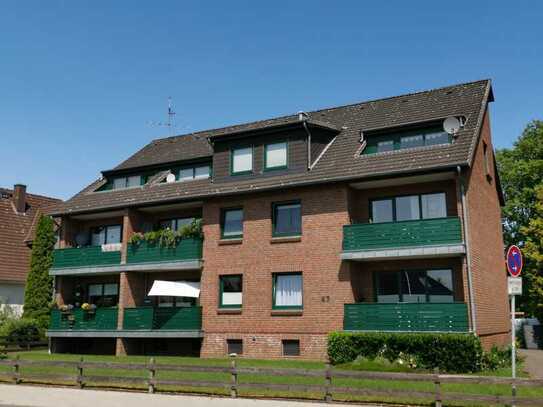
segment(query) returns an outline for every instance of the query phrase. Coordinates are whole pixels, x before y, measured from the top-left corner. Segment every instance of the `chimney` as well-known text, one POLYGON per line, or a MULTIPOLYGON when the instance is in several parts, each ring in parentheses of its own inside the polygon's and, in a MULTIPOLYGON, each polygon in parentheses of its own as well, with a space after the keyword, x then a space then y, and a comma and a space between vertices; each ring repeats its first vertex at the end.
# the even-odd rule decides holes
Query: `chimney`
POLYGON ((13 203, 15 207, 17 213, 25 213, 26 209, 26 185, 20 184, 16 184, 14 185, 13 196, 13 203))

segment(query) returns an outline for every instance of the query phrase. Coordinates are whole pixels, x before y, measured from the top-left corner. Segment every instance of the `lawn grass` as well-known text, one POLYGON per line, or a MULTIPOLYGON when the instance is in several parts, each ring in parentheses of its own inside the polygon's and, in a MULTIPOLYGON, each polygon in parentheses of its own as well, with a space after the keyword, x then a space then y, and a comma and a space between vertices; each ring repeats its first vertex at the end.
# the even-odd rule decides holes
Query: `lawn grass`
MULTIPOLYGON (((10 359, 18 356, 25 360, 79 361, 82 356, 85 361, 129 363, 148 363, 151 357, 141 356, 126 356, 122 357, 94 355, 49 354, 45 351, 32 351, 9 354, 10 359)), ((333 385, 367 389, 386 390, 390 389, 433 392, 435 388, 433 383, 429 382, 378 380, 343 378, 333 378, 333 385)), ((148 370, 96 369, 85 369, 84 375, 104 376, 104 380, 89 382, 85 381, 87 387, 125 388, 147 390, 147 385, 129 385, 107 380, 107 376, 148 378, 148 370)), ((246 383, 298 384, 304 385, 311 384, 321 385, 325 383, 324 377, 312 377, 271 375, 239 374, 238 378, 239 384, 246 383)), ((236 359, 237 367, 284 368, 324 369, 324 363, 315 361, 236 359)), ((167 380, 221 381, 228 385, 231 374, 216 372, 179 372, 158 370, 156 378, 167 380)), ((347 370, 428 373, 423 370, 413 370, 407 367, 388 363, 380 360, 362 360, 355 363, 337 366, 336 369, 347 370)), ((491 395, 510 395, 511 389, 506 385, 452 384, 442 384, 443 392, 452 392, 491 395)), ((348 394, 334 394, 334 399, 340 401, 359 401, 430 405, 432 400, 395 396, 363 396, 348 394)), ((205 359, 185 357, 156 356, 155 363, 161 364, 228 367, 232 361, 226 358, 218 359, 205 359)), ((305 392, 274 390, 240 389, 240 396, 265 397, 280 397, 314 399, 322 399, 324 395, 319 392, 305 392)), ((185 392, 224 395, 230 394, 226 386, 211 387, 157 386, 158 391, 185 392)), ((20 371, 24 379, 24 374, 51 374, 76 375, 75 368, 30 366, 21 366, 20 371)), ((543 399, 543 388, 526 387, 518 389, 518 396, 543 399)), ((511 374, 507 368, 491 372, 478 373, 478 375, 486 375, 507 377, 511 374)), ((38 383, 75 385, 74 383, 39 380, 38 383)), ((473 403, 454 402, 443 405, 460 406, 478 405, 473 403)), ((10 366, 0 366, 0 372, 10 371, 10 366)))

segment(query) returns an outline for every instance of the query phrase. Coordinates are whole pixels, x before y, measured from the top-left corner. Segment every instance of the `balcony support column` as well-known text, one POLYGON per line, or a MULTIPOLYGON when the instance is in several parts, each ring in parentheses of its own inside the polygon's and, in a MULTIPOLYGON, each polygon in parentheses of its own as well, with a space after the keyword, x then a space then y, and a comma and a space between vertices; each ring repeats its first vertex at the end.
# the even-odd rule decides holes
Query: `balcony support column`
POLYGON ((128 242, 132 235, 138 231, 140 226, 141 217, 138 211, 134 209, 126 209, 123 218, 123 230, 121 254, 121 264, 126 264, 127 258, 128 246, 128 242))

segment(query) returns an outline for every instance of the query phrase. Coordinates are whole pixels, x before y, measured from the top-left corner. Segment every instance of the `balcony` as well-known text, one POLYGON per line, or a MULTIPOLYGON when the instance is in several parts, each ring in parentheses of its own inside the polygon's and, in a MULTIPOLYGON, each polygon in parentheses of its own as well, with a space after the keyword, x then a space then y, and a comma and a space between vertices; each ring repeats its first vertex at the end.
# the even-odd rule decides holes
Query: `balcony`
POLYGON ((342 259, 363 261, 425 257, 449 257, 462 255, 466 252, 463 242, 460 218, 456 217, 416 220, 382 223, 345 225, 343 232, 343 246, 342 259))
POLYGON ((99 331, 114 330, 117 328, 118 308, 98 308, 93 311, 85 311, 81 309, 76 309, 69 312, 63 312, 59 310, 52 310, 49 331, 99 331))
POLYGON ((378 331, 401 332, 469 332, 467 307, 466 303, 357 303, 357 304, 344 304, 344 330, 351 331, 378 331))
POLYGON ((87 247, 55 249, 53 253, 54 257, 50 275, 67 274, 68 270, 74 270, 74 274, 83 274, 88 269, 101 269, 107 267, 111 267, 120 265, 121 259, 121 251, 103 251, 101 246, 91 246, 87 247))
POLYGON ((143 270, 151 267, 155 270, 171 270, 194 269, 201 268, 202 248, 202 239, 196 238, 186 238, 178 241, 175 247, 162 247, 157 243, 152 244, 145 241, 129 245, 127 255, 127 270, 143 270))
POLYGON ((124 310, 123 327, 123 331, 131 331, 134 337, 140 332, 142 337, 150 337, 149 333, 159 334, 154 336, 169 336, 166 331, 173 331, 171 336, 179 337, 179 331, 186 331, 188 335, 180 335, 189 337, 194 336, 200 336, 202 324, 202 314, 200 306, 193 306, 189 307, 163 307, 145 307, 127 308, 124 310))

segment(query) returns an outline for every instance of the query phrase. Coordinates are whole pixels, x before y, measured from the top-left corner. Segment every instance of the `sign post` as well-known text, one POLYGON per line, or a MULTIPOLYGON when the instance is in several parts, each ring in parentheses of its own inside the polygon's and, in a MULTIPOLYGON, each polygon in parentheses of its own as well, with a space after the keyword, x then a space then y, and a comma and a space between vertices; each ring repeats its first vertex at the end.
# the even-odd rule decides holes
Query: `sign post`
MULTIPOLYGON (((516 379, 516 344, 515 317, 516 295, 522 295, 522 280, 520 276, 523 266, 523 260, 521 251, 515 244, 509 247, 507 254, 507 268, 510 275, 508 278, 508 291, 511 301, 511 328, 512 326, 511 335, 512 339, 511 346, 512 368, 512 378, 516 379)), ((513 381, 512 388, 512 396, 514 401, 516 397, 516 386, 513 381)))

